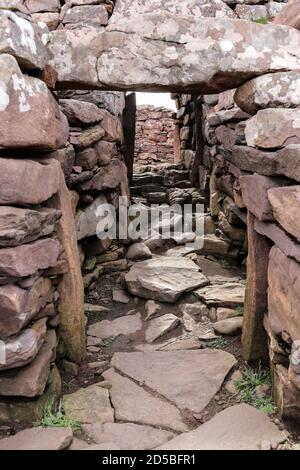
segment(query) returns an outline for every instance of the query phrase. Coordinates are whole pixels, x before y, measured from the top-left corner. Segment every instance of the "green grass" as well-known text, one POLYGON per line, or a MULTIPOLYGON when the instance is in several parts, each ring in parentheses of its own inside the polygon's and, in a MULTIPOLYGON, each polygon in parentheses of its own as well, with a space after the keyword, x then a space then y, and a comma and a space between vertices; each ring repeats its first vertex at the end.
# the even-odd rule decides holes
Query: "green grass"
POLYGON ((255 18, 252 18, 251 21, 259 24, 267 24, 269 23, 269 19, 266 17, 259 17, 255 18))
POLYGON ((237 311, 238 316, 243 316, 244 314, 244 308, 243 306, 239 306, 235 308, 236 313, 237 311))
POLYGON ((224 338, 223 337, 219 337, 217 338, 212 340, 207 343, 207 347, 215 349, 220 349, 224 348, 228 345, 228 341, 224 338))
POLYGON ((48 427, 66 427, 70 428, 74 431, 79 431, 81 428, 81 424, 79 421, 69 418, 64 414, 63 409, 63 403, 61 399, 59 403, 58 407, 55 411, 55 406, 52 399, 45 406, 43 412, 43 417, 39 423, 36 423, 37 426, 48 427))
POLYGON ((271 386, 271 377, 269 369, 263 369, 260 364, 257 370, 247 367, 242 373, 242 378, 235 383, 237 389, 239 390, 241 399, 244 402, 248 403, 253 406, 268 414, 272 414, 276 412, 276 407, 271 396, 267 396, 262 398, 256 395, 255 388, 260 385, 267 385, 271 386))

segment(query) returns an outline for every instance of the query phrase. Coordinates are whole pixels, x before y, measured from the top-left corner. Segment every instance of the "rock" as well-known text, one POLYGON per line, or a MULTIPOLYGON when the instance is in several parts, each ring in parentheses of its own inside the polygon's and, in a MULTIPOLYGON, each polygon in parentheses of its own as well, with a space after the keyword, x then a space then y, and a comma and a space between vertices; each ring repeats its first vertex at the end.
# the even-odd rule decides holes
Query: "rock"
POLYGON ((61 246, 59 242, 52 238, 47 238, 39 240, 26 244, 11 248, 4 248, 0 250, 0 276, 20 277, 24 277, 32 275, 39 271, 50 267, 55 266, 56 262, 61 251, 61 246))
POLYGON ((289 0, 287 5, 285 5, 278 15, 274 18, 273 23, 276 24, 284 25, 288 25, 295 28, 299 30, 300 28, 300 19, 299 6, 295 0, 289 0))
POLYGON ((76 90, 65 90, 61 92, 64 98, 68 98, 85 101, 96 104, 99 108, 104 109, 108 111, 115 116, 122 116, 125 106, 125 100, 124 93, 115 91, 105 91, 105 92, 97 90, 86 90, 78 89, 76 90))
POLYGON ((98 26, 106 26, 108 23, 108 13, 105 5, 99 4, 101 5, 87 5, 73 6, 72 8, 68 9, 63 19, 63 24, 79 24, 79 26, 82 21, 85 24, 98 26))
POLYGON ((199 299, 204 301, 208 306, 214 306, 234 308, 244 303, 245 290, 245 286, 243 284, 226 282, 219 285, 213 285, 198 289, 194 293, 199 299))
POLYGON ((274 245, 270 252, 268 272, 268 316, 271 329, 275 335, 280 335, 282 331, 288 331, 293 341, 298 339, 299 335, 300 321, 297 312, 297 307, 299 300, 299 296, 298 281, 300 273, 299 264, 292 259, 288 258, 274 245))
POLYGON ((217 321, 220 321, 235 317, 239 315, 238 311, 233 309, 227 308, 218 308, 216 309, 217 321))
POLYGON ((114 142, 108 142, 106 141, 102 140, 94 144, 94 148, 97 154, 98 164, 101 166, 105 166, 109 164, 114 156, 116 156, 117 152, 116 145, 114 142))
POLYGON ((99 168, 96 174, 89 180, 85 182, 78 185, 78 189, 81 191, 102 191, 108 189, 113 189, 119 186, 122 181, 126 181, 127 175, 127 169, 125 165, 120 159, 114 159, 107 165, 99 168))
POLYGON ((59 13, 55 13, 49 12, 51 13, 42 12, 44 13, 34 13, 33 12, 32 17, 37 23, 41 22, 45 23, 49 31, 53 31, 56 30, 60 22, 60 17, 59 13))
POLYGON ((213 234, 205 234, 204 236, 202 248, 198 249, 197 250, 197 254, 206 255, 211 255, 225 257, 230 257, 230 246, 228 242, 220 238, 213 234))
POLYGON ((284 229, 295 237, 300 241, 300 225, 298 221, 297 215, 299 208, 299 198, 300 190, 298 186, 288 186, 290 187, 273 188, 268 191, 268 197, 273 211, 274 217, 284 229))
POLYGON ((199 267, 193 262, 185 258, 175 257, 174 258, 161 256, 161 257, 135 263, 130 270, 125 276, 128 290, 133 294, 141 297, 164 302, 175 302, 181 294, 192 290, 200 286, 206 285, 208 282, 207 278, 199 271, 199 267))
POLYGON ((62 365, 63 370, 68 373, 72 375, 77 376, 79 371, 79 369, 78 365, 72 362, 67 360, 63 360, 62 365))
POLYGON ((55 150, 57 151, 51 152, 47 157, 52 158, 57 160, 60 162, 63 173, 66 178, 70 177, 75 161, 75 152, 73 147, 71 144, 67 143, 65 147, 55 150))
POLYGON ((190 248, 185 246, 176 246, 176 247, 168 249, 166 253, 166 256, 176 257, 178 256, 180 257, 189 255, 195 253, 195 252, 194 248, 190 248))
POLYGON ((104 314, 108 312, 109 312, 109 310, 108 308, 101 305, 97 305, 85 303, 84 306, 84 310, 85 314, 104 314))
POLYGON ((300 145, 290 145, 280 150, 271 152, 265 152, 261 150, 250 147, 239 145, 235 145, 231 150, 230 154, 228 153, 224 156, 228 159, 236 166, 243 170, 261 174, 266 176, 283 175, 300 182, 300 173, 298 164, 300 152, 300 145))
POLYGON ((146 320, 148 320, 154 316, 160 311, 161 307, 158 303, 152 300, 149 300, 145 302, 145 304, 146 320))
POLYGON ((49 58, 48 46, 49 40, 49 33, 46 25, 38 24, 28 21, 26 17, 21 17, 14 12, 9 10, 1 9, 0 14, 1 32, 0 41, 1 39, 0 54, 10 54, 15 57, 20 66, 25 69, 34 70, 43 70, 49 58))
POLYGON ((59 1, 60 0, 26 0, 25 2, 26 6, 30 12, 30 13, 45 12, 43 11, 54 12, 59 12, 61 7, 59 1))
POLYGON ((235 335, 240 333, 242 329, 243 321, 243 317, 234 317, 223 320, 222 320, 215 322, 213 326, 215 331, 220 334, 231 335, 235 335))
POLYGON ((195 430, 181 435, 161 446, 156 450, 242 450, 259 450, 262 440, 267 438, 272 442, 280 443, 285 441, 286 437, 271 421, 268 415, 246 404, 239 404, 228 408, 218 414, 195 430))
POLYGON ((258 110, 268 108, 294 108, 300 106, 300 96, 297 90, 299 90, 300 82, 300 73, 296 71, 280 72, 272 74, 267 74, 253 79, 247 82, 236 90, 234 99, 238 106, 248 113, 254 115, 258 110))
POLYGON ((59 103, 62 111, 66 116, 69 123, 73 126, 84 126, 94 124, 102 120, 104 116, 104 112, 93 103, 78 100, 70 99, 60 99, 59 103))
POLYGON ((192 332, 196 337, 202 340, 214 339, 216 336, 213 332, 208 326, 203 324, 200 322, 196 322, 192 315, 188 314, 189 313, 184 313, 182 318, 183 324, 185 328, 188 332, 192 332))
MULTIPOLYGON (((97 234, 97 225, 101 220, 102 210, 97 216, 97 209, 102 206, 107 208, 108 202, 105 195, 101 194, 95 199, 93 203, 88 206, 84 211, 80 210, 77 214, 75 223, 76 229, 77 241, 87 237, 93 236, 97 234)), ((109 214, 113 217, 113 211, 109 214)))
POLYGON ((53 54, 52 66, 58 71, 59 81, 66 88, 95 88, 139 91, 145 88, 152 91, 162 91, 166 89, 179 92, 184 88, 184 92, 214 93, 237 87, 254 76, 271 72, 282 71, 283 63, 286 70, 295 70, 299 68, 298 35, 292 28, 266 25, 225 18, 208 18, 179 16, 167 11, 162 7, 158 12, 152 11, 146 15, 133 15, 119 20, 113 16, 104 32, 94 27, 81 28, 79 41, 77 30, 61 30, 53 32, 50 49, 53 54), (249 63, 249 46, 255 50, 255 56, 249 63), (180 77, 174 71, 174 65, 181 69, 180 77), (194 64, 207 64, 211 67, 199 67, 194 64), (135 52, 133 57, 131 44, 135 44, 135 52), (172 46, 172 58, 167 54, 172 46), (88 45, 90 54, 85 54, 88 45), (203 42, 208 46, 203 49, 203 42))
POLYGON ((56 427, 51 428, 51 427, 46 428, 40 427, 36 427, 23 430, 14 435, 0 440, 0 450, 24 450, 28 451, 43 450, 63 450, 69 447, 73 439, 73 433, 70 428, 56 427))
POLYGON ((209 311, 207 307, 204 303, 198 302, 191 304, 184 304, 180 305, 180 309, 183 314, 194 315, 201 317, 203 316, 207 316, 209 315, 209 311))
POLYGON ((199 339, 194 336, 193 334, 189 333, 184 333, 183 335, 172 338, 162 343, 152 344, 141 344, 136 346, 134 350, 142 352, 153 351, 175 351, 182 350, 199 349, 201 346, 199 339))
POLYGON ((124 290, 120 288, 116 288, 112 290, 113 299, 114 301, 126 304, 130 301, 130 299, 125 290, 124 290))
POLYGON ((236 395, 239 391, 237 388, 236 383, 242 379, 242 373, 239 371, 241 370, 236 370, 231 376, 227 383, 226 382, 225 387, 226 391, 232 394, 236 395))
POLYGON ((46 305, 46 303, 52 300, 53 292, 51 281, 48 279, 40 277, 42 278, 37 279, 30 288, 24 289, 13 284, 9 284, 4 286, 0 286, 0 302, 1 306, 0 315, 0 336, 3 338, 16 334, 46 305))
POLYGON ((112 360, 112 366, 117 368, 120 372, 140 383, 142 383, 156 393, 158 393, 177 406, 180 410, 187 409, 194 413, 197 413, 203 410, 221 386, 225 377, 236 362, 235 358, 230 354, 226 352, 218 350, 193 350, 162 352, 163 351, 124 353, 115 353, 112 360))
POLYGON ((246 122, 245 133, 247 145, 255 147, 259 147, 265 149, 276 149, 291 144, 300 144, 300 128, 299 124, 300 114, 300 110, 294 109, 288 109, 278 108, 276 109, 267 109, 259 110, 256 115, 246 122), (270 133, 270 128, 272 128, 272 133, 270 133))
POLYGON ((45 208, 38 210, 39 211, 26 208, 21 208, 5 206, 0 206, 0 247, 12 247, 27 243, 34 241, 38 238, 52 234, 55 228, 57 222, 60 217, 60 212, 54 209, 49 209, 45 208))
POLYGON ((263 384, 256 386, 254 390, 255 390, 255 394, 258 398, 262 399, 269 395, 270 397, 271 387, 271 386, 267 384, 263 384))
POLYGON ((2 372, 0 374, 0 396, 27 397, 34 397, 42 395, 48 382, 50 371, 50 366, 55 357, 56 343, 56 335, 54 330, 48 330, 45 340, 36 357, 28 366, 2 372))
POLYGON ((99 124, 92 127, 89 127, 81 131, 79 134, 77 133, 74 135, 70 134, 70 142, 74 147, 76 151, 78 151, 88 147, 92 145, 99 140, 101 140, 105 134, 103 127, 99 124))
POLYGON ((89 326, 88 331, 88 335, 96 337, 100 339, 115 337, 119 335, 129 335, 141 330, 142 326, 141 316, 139 312, 138 314, 116 318, 115 320, 104 320, 93 324, 89 326))
POLYGON ((110 391, 111 400, 115 411, 115 419, 122 421, 133 421, 141 424, 178 431, 186 431, 187 427, 182 418, 178 409, 173 405, 157 396, 151 394, 142 387, 138 385, 133 381, 115 372, 114 369, 110 369, 103 373, 103 377, 111 383, 112 387, 110 391))
POLYGON ((40 319, 29 328, 23 330, 19 336, 4 341, 5 361, 0 363, 0 370, 10 369, 24 366, 32 361, 36 356, 45 339, 47 329, 46 324, 46 319, 40 319))
POLYGON ((152 449, 174 437, 173 433, 148 426, 131 423, 112 423, 100 424, 94 423, 96 424, 84 425, 83 428, 84 432, 97 444, 103 444, 107 442, 112 442, 122 450, 147 450, 152 449))
POLYGON ((96 165, 97 167, 98 160, 96 151, 93 148, 89 147, 76 153, 75 165, 81 167, 84 171, 87 170, 93 170, 96 165))
POLYGON ((85 388, 82 388, 72 394, 68 394, 63 396, 64 409, 65 415, 69 418, 76 420, 82 423, 92 423, 99 422, 97 423, 114 422, 114 411, 110 404, 109 395, 109 391, 95 383, 85 388))
POLYGON ((101 125, 105 131, 105 133, 104 140, 115 143, 121 144, 123 141, 123 128, 120 119, 119 119, 115 116, 113 116, 110 112, 105 109, 102 111, 104 115, 102 121, 101 120, 101 125))
POLYGON ((243 5, 237 5, 235 9, 235 13, 237 14, 238 18, 248 20, 254 20, 260 18, 266 18, 268 17, 267 8, 265 5, 247 5, 241 4, 243 5))
POLYGON ((1 71, 0 78, 2 98, 0 108, 0 148, 7 149, 30 149, 48 151, 54 150, 65 144, 68 138, 68 134, 69 130, 67 120, 60 111, 57 103, 44 82, 36 78, 23 75, 15 59, 11 56, 7 54, 0 55, 0 67, 1 71), (11 122, 11 126, 7 126, 7 122, 11 122), (18 86, 14 85, 17 80, 18 86))
POLYGON ((20 398, 14 397, 14 406, 11 406, 12 400, 10 397, 1 397, 0 404, 0 423, 14 422, 15 423, 31 423, 41 421, 44 416, 44 409, 51 401, 59 401, 61 394, 61 378, 58 370, 55 365, 50 372, 48 383, 42 395, 33 399, 21 397, 20 398))
POLYGON ((163 336, 171 331, 176 328, 180 321, 175 315, 171 314, 166 314, 150 321, 145 333, 145 338, 148 343, 152 343, 159 338, 163 336))
POLYGON ((276 246, 288 257, 294 258, 296 261, 300 262, 300 244, 296 242, 290 237, 287 234, 284 230, 277 225, 273 223, 262 222, 255 219, 254 227, 256 232, 268 238, 273 241, 276 246))
POLYGON ((85 355, 86 342, 85 333, 84 298, 84 289, 81 270, 81 265, 74 223, 74 218, 71 201, 71 194, 67 188, 62 173, 59 182, 59 193, 53 198, 52 205, 61 211, 62 215, 57 228, 57 237, 64 249, 64 258, 67 264, 67 270, 63 275, 58 286, 59 297, 57 310, 60 316, 60 339, 63 344, 67 358, 76 363, 80 363, 85 355))
POLYGON ((152 254, 150 250, 145 244, 141 242, 137 242, 130 246, 126 254, 127 259, 135 261, 143 260, 152 258, 152 254))
POLYGON ((0 158, 0 205, 36 205, 48 199, 58 191, 61 172, 60 164, 53 159, 47 160, 40 162, 23 159, 12 159, 0 158))
POLYGON ((83 450, 90 447, 94 447, 92 446, 91 446, 85 441, 81 439, 74 437, 72 443, 68 448, 68 450, 83 450))
POLYGON ((255 215, 259 220, 274 220, 272 210, 268 197, 268 190, 275 187, 284 185, 285 183, 284 179, 280 178, 272 178, 256 174, 252 175, 241 176, 239 180, 242 191, 243 196, 243 200, 245 204, 249 211, 255 215))

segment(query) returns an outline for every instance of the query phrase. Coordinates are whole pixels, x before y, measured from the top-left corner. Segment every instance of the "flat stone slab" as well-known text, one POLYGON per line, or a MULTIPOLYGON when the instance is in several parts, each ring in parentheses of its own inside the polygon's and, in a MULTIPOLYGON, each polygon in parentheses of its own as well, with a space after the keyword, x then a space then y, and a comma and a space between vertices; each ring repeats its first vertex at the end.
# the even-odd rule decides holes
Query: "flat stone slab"
POLYGON ((197 289, 194 293, 199 299, 204 301, 208 306, 213 306, 226 307, 233 308, 243 304, 245 295, 245 285, 237 283, 221 283, 223 284, 214 285, 203 288, 197 289))
POLYGON ((162 343, 156 344, 141 344, 136 346, 134 350, 142 352, 149 351, 165 351, 199 349, 201 344, 198 338, 196 338, 192 333, 187 333, 175 338, 171 338, 171 339, 162 343))
POLYGON ((102 387, 97 383, 86 388, 82 388, 74 393, 65 395, 63 397, 65 415, 70 418, 81 422, 82 423, 91 423, 98 422, 102 423, 114 421, 114 411, 110 403, 108 390, 102 387))
POLYGON ((171 257, 161 256, 156 258, 136 263, 132 267, 125 277, 128 289, 131 293, 140 297, 165 302, 173 303, 184 293, 195 289, 198 287, 207 285, 210 281, 200 272, 200 268, 192 261, 183 257, 171 257))
POLYGON ((133 315, 125 316, 118 318, 114 320, 105 320, 92 324, 88 329, 88 335, 102 339, 116 337, 119 335, 127 335, 132 334, 142 329, 142 322, 140 313, 133 315))
POLYGON ((73 439, 73 433, 71 429, 67 428, 50 428, 36 427, 21 431, 14 435, 0 440, 0 450, 63 450, 69 447, 73 439))
POLYGON ((174 437, 173 433, 148 426, 139 425, 131 423, 108 423, 104 424, 94 423, 96 424, 84 425, 82 430, 97 444, 103 444, 109 442, 114 443, 120 450, 150 450, 164 443, 174 437))
POLYGON ((116 373, 112 368, 101 375, 112 385, 110 393, 112 403, 115 410, 115 416, 117 420, 126 421, 155 426, 182 432, 188 429, 181 416, 179 411, 175 406, 160 398, 151 394, 147 391, 128 378, 116 373))
POLYGON ((285 441, 286 437, 271 421, 268 415, 246 404, 240 404, 231 407, 219 413, 209 421, 202 425, 194 431, 183 434, 157 448, 161 450, 259 450, 261 442, 266 441, 278 444, 285 441))
POLYGON ((157 339, 163 336, 177 327, 180 322, 179 318, 172 314, 166 314, 162 316, 154 319, 150 321, 145 333, 145 338, 148 343, 153 343, 157 339))
POLYGON ((121 353, 115 353, 112 360, 112 365, 124 374, 145 385, 174 403, 181 410, 187 409, 195 413, 201 412, 207 405, 220 388, 226 376, 236 362, 235 356, 220 350, 204 350, 164 351, 121 353))

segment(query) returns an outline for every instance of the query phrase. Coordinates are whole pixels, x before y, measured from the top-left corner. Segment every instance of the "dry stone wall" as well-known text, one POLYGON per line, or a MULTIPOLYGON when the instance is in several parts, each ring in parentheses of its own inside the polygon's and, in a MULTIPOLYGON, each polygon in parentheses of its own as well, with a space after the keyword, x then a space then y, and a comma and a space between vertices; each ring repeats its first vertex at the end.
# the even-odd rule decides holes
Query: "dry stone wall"
POLYGON ((172 111, 162 107, 146 106, 138 106, 136 114, 136 128, 135 149, 134 160, 136 165, 142 165, 161 162, 170 163, 174 162, 174 134, 175 124, 172 111))

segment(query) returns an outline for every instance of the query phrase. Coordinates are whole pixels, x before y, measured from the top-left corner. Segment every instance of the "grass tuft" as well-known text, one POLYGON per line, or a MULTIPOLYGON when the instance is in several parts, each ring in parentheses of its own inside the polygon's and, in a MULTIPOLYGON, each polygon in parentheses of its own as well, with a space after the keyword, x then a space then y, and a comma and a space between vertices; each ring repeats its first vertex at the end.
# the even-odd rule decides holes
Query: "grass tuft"
POLYGON ((63 409, 63 403, 61 399, 59 403, 58 408, 59 409, 55 409, 55 404, 54 406, 53 400, 49 400, 45 406, 43 412, 43 417, 39 423, 36 423, 37 426, 48 427, 66 427, 70 428, 74 431, 79 431, 81 428, 81 423, 78 421, 68 417, 64 414, 63 409))
POLYGON ((259 17, 255 18, 252 18, 251 21, 259 24, 267 24, 269 23, 269 19, 266 17, 259 17))
POLYGON ((228 345, 228 341, 224 338, 220 336, 220 337, 217 338, 212 340, 207 343, 207 347, 215 349, 220 349, 224 348, 228 345))
POLYGON ((271 380, 270 370, 262 368, 260 364, 257 370, 247 367, 242 373, 242 378, 235 383, 237 389, 239 390, 241 399, 244 402, 248 403, 253 406, 268 414, 272 414, 276 412, 276 407, 271 396, 262 397, 258 397, 256 393, 255 388, 260 385, 267 385, 271 386, 272 383, 271 380))
POLYGON ((239 306, 235 308, 236 313, 237 311, 237 316, 243 316, 244 314, 244 308, 243 306, 239 306))

